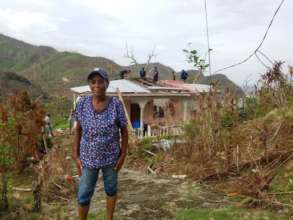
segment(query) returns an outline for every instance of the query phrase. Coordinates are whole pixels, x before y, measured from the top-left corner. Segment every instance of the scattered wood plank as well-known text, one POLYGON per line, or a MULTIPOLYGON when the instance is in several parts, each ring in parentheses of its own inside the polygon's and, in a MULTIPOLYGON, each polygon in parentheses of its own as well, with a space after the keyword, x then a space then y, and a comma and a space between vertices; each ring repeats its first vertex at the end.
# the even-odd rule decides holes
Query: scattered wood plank
POLYGON ((229 176, 233 176, 238 175, 240 171, 247 168, 251 168, 255 167, 256 164, 266 164, 272 162, 276 159, 278 159, 280 161, 284 161, 293 156, 293 151, 287 151, 285 152, 273 152, 258 159, 250 161, 247 161, 239 164, 238 167, 234 164, 227 169, 221 172, 219 172, 213 173, 200 179, 200 181, 217 180, 219 180, 225 178, 229 176), (237 167, 239 171, 237 173, 237 167))
POLYGON ((255 199, 255 202, 262 203, 263 203, 270 207, 277 208, 288 208, 293 209, 293 205, 292 204, 288 204, 273 200, 265 198, 266 199, 255 199))
POLYGON ((266 193, 269 195, 282 195, 293 194, 293 191, 288 191, 286 192, 276 192, 266 193))
POLYGON ((156 156, 156 154, 148 150, 145 150, 143 151, 151 155, 152 156, 156 156))
POLYGON ((32 190, 32 188, 27 188, 17 187, 13 187, 12 190, 15 191, 27 192, 31 192, 32 190))
POLYGON ((67 202, 71 201, 70 200, 70 199, 60 196, 56 195, 53 197, 67 202))
POLYGON ((58 184, 54 182, 53 181, 53 185, 54 185, 61 190, 61 189, 65 188, 63 187, 58 184))
POLYGON ((185 174, 181 175, 172 175, 172 178, 179 179, 184 179, 188 176, 185 174))
POLYGON ((157 174, 149 165, 148 168, 147 168, 149 172, 156 175, 157 174))

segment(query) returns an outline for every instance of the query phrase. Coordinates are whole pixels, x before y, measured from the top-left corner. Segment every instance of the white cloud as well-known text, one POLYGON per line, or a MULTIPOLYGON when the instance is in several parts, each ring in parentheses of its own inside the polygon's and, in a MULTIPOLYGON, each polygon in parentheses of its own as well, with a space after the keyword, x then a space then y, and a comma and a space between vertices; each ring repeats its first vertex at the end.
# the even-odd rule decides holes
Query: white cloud
POLYGON ((26 29, 43 26, 42 27, 46 28, 49 31, 55 31, 57 30, 57 26, 53 21, 49 19, 48 15, 42 13, 34 12, 34 13, 26 11, 7 9, 0 9, 0 21, 1 27, 7 27, 5 28, 14 32, 18 31, 20 32, 26 29))
MULTIPOLYGON (((204 7, 204 1, 192 0, 125 0, 121 1, 113 0, 25 0, 14 0, 1 3, 0 16, 0 32, 13 36, 32 43, 49 45, 64 50, 79 51, 88 55, 108 57, 123 65, 129 64, 129 60, 124 57, 125 51, 125 43, 132 47, 139 61, 144 62, 148 53, 156 46, 158 55, 155 60, 169 65, 177 70, 191 67, 186 61, 182 49, 187 47, 187 42, 192 42, 194 47, 204 56, 207 50, 205 30, 204 7)), ((212 66, 213 70, 238 62, 254 50, 261 38, 279 2, 278 0, 248 0, 244 1, 226 0, 208 0, 208 6, 212 53, 212 66)), ((262 49, 271 57, 293 62, 293 45, 292 41, 293 29, 290 28, 293 17, 290 9, 293 5, 293 1, 286 1, 281 9, 262 49)), ((256 79, 259 73, 266 69, 255 59, 236 68, 230 69, 224 72, 233 80, 240 84, 248 77, 256 79)))

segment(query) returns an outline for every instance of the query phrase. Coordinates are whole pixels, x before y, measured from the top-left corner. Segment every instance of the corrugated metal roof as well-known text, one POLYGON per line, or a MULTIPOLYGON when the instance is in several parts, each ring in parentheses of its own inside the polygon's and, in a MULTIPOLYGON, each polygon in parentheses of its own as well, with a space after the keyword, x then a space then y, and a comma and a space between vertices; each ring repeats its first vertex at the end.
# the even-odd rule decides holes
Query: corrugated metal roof
POLYGON ((110 84, 108 90, 107 88, 107 92, 113 93, 116 92, 118 87, 120 91, 124 93, 151 93, 149 90, 144 87, 129 80, 122 79, 120 80, 116 80, 110 81, 110 84))
POLYGON ((183 81, 175 80, 160 80, 159 83, 160 84, 164 86, 168 86, 179 87, 185 83, 183 81))
POLYGON ((201 93, 209 92, 211 88, 211 86, 203 84, 184 84, 184 87, 189 89, 190 90, 201 93))
MULTIPOLYGON (((111 81, 110 82, 109 86, 106 92, 109 93, 116 93, 118 88, 122 93, 151 93, 151 91, 129 80, 123 79, 119 80, 115 80, 111 81)), ((88 85, 84 86, 76 87, 71 88, 71 92, 72 91, 79 94, 86 93, 90 92, 90 89, 88 85)))
POLYGON ((172 86, 148 86, 148 89, 153 90, 164 90, 162 91, 167 90, 181 91, 183 90, 187 91, 189 89, 184 89, 172 86))
POLYGON ((189 84, 182 82, 184 81, 174 80, 161 80, 160 83, 161 85, 174 87, 184 89, 189 91, 193 93, 203 93, 208 92, 210 91, 210 87, 209 85, 201 84, 189 84))

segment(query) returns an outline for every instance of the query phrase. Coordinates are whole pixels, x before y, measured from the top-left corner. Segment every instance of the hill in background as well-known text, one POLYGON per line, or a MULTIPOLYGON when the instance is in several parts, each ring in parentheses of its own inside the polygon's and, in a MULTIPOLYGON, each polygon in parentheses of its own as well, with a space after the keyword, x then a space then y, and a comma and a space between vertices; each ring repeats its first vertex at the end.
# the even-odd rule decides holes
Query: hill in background
POLYGON ((4 35, 0 34, 0 70, 5 71, 18 72, 26 69, 30 67, 34 64, 46 59, 52 55, 58 53, 56 50, 50 47, 42 46, 34 46, 30 44, 8 37, 4 35))
POLYGON ((44 93, 40 87, 33 84, 27 79, 14 73, 10 72, 0 72, 0 100, 2 100, 10 94, 12 94, 20 90, 27 90, 30 95, 33 98, 41 97, 46 98, 46 94, 44 93))
MULTIPOLYGON (((139 76, 138 73, 139 69, 146 64, 142 64, 127 66, 121 66, 109 59, 102 57, 91 57, 82 55, 82 54, 70 52, 59 52, 53 48, 45 46, 35 46, 0 34, 0 71, 6 72, 4 71, 16 72, 27 79, 33 84, 40 87, 46 93, 51 96, 66 97, 71 98, 70 88, 76 86, 86 85, 86 77, 89 71, 95 67, 103 68, 107 70, 111 79, 119 79, 119 72, 124 69, 130 69, 132 72, 130 76, 134 78, 139 76)), ((173 69, 160 63, 151 63, 147 68, 147 72, 151 73, 151 69, 155 66, 157 66, 160 73, 160 79, 172 79, 172 73, 173 69)), ((194 70, 189 70, 190 76, 189 82, 193 82, 195 78, 195 82, 206 84, 210 83, 209 77, 206 77, 194 70)), ((226 76, 222 75, 217 77, 222 88, 228 86, 228 87, 237 89, 237 92, 241 90, 236 84, 230 81, 226 76)), ((178 80, 180 76, 180 73, 176 73, 178 80)))
POLYGON ((239 86, 234 83, 226 76, 222 74, 215 74, 211 76, 207 76, 200 78, 197 81, 197 83, 204 84, 209 84, 213 83, 217 88, 223 91, 224 91, 227 89, 239 96, 243 96, 245 95, 243 91, 239 86))

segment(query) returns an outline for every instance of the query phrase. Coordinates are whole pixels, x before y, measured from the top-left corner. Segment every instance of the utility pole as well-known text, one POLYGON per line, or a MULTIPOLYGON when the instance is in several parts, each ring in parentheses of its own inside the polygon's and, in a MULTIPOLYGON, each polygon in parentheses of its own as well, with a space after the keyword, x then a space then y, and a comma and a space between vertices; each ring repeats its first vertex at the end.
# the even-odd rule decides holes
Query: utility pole
POLYGON ((209 70, 210 78, 212 74, 211 61, 211 53, 212 49, 210 47, 209 32, 208 18, 207 5, 207 0, 203 0, 205 1, 205 12, 206 28, 207 41, 208 49, 208 58, 209 66, 209 70))

